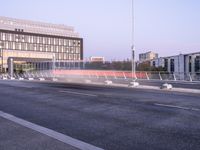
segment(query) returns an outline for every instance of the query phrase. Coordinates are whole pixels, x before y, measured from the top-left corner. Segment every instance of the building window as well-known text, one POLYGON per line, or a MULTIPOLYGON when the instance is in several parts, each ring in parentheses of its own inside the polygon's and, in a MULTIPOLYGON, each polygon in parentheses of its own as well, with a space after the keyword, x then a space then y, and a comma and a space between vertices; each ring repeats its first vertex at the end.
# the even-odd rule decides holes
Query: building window
POLYGON ((200 56, 196 56, 195 61, 195 71, 196 73, 200 73, 200 56))
POLYGON ((192 72, 192 56, 189 56, 189 72, 192 72))
POLYGON ((153 61, 153 67, 157 66, 156 65, 155 61, 153 61))
POLYGON ((80 51, 80 47, 76 47, 76 53, 78 53, 79 55, 80 51))
POLYGON ((54 45, 54 39, 52 37, 50 40, 50 44, 53 45, 54 45))
POLYGON ((57 39, 55 39, 55 45, 59 45, 59 40, 57 39))
POLYGON ((5 40, 6 38, 5 33, 3 33, 2 36, 2 40, 5 40))
POLYGON ((40 38, 38 36, 37 39, 37 44, 41 43, 39 42, 40 38))
POLYGON ((170 59, 170 71, 173 72, 174 72, 174 66, 175 68, 174 63, 174 59, 170 59))
POLYGON ((42 44, 43 42, 43 38, 41 37, 39 37, 39 43, 42 44))
POLYGON ((0 41, 0 48, 3 48, 4 46, 4 45, 3 41, 0 41))

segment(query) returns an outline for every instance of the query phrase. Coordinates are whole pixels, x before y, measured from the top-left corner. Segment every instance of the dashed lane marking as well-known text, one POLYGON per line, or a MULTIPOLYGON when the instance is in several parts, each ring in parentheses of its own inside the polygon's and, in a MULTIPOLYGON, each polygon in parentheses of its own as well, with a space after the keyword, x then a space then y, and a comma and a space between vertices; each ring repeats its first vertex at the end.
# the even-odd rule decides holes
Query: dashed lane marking
POLYGON ((174 108, 187 110, 198 111, 200 111, 200 109, 196 108, 185 107, 181 106, 171 105, 164 104, 156 103, 154 105, 163 107, 174 108))
POLYGON ((80 95, 93 97, 97 97, 98 95, 86 93, 82 93, 73 91, 58 91, 62 93, 67 93, 71 94, 80 95))

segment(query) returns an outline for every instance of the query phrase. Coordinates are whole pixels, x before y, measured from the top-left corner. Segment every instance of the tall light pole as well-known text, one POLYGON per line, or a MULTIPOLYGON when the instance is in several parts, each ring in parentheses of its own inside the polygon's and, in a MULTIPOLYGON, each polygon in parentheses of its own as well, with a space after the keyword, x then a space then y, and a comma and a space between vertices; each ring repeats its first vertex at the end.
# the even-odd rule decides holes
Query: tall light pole
POLYGON ((132 87, 135 87, 139 85, 138 81, 137 83, 136 81, 137 77, 136 76, 136 71, 135 56, 135 40, 134 35, 135 31, 134 29, 135 25, 134 27, 135 22, 134 15, 134 0, 132 0, 132 10, 131 12, 132 16, 131 14, 132 21, 131 19, 132 24, 131 27, 132 25, 131 36, 131 48, 132 58, 131 56, 132 64, 132 80, 134 80, 130 83, 132 87))
POLYGON ((132 63, 132 78, 135 82, 136 77, 135 76, 135 69, 136 71, 135 66, 135 45, 134 32, 135 32, 134 27, 135 27, 134 24, 135 23, 134 20, 135 22, 134 17, 134 0, 132 0, 132 11, 131 12, 132 16, 131 14, 132 18, 132 23, 131 38, 131 47, 132 59, 131 57, 132 63))

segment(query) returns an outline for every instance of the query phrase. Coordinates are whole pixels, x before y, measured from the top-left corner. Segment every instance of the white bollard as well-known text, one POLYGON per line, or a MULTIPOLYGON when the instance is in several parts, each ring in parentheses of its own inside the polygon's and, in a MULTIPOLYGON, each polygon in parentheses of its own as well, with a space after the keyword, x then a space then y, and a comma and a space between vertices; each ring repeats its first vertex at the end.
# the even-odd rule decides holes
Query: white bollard
POLYGON ((14 77, 10 77, 10 80, 15 80, 15 78, 14 77))
POLYGON ((109 80, 106 80, 105 83, 107 85, 111 85, 113 82, 109 80))
POLYGON ((88 83, 92 83, 92 81, 90 80, 85 80, 85 83, 90 84, 88 83))
POLYGON ((170 90, 174 87, 170 84, 166 83, 162 85, 161 88, 161 89, 165 89, 170 90))
POLYGON ((40 81, 45 81, 45 78, 39 78, 40 81))
POLYGON ((24 78, 20 77, 19 79, 20 81, 24 80, 24 78))
POLYGON ((7 80, 7 77, 4 77, 1 79, 6 80, 7 80))
POLYGON ((54 81, 58 81, 58 79, 56 78, 51 79, 54 81))
POLYGON ((28 80, 31 81, 35 80, 33 79, 35 78, 30 78, 29 76, 28 80))
POLYGON ((130 82, 129 87, 135 87, 139 86, 139 82, 133 81, 134 82, 130 82))

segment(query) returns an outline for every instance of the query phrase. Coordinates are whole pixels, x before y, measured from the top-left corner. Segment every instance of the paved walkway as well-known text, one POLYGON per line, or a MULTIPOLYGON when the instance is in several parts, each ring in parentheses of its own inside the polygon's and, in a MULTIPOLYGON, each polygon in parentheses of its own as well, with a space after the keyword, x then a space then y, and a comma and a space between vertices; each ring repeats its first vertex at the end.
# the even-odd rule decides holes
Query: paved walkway
POLYGON ((77 149, 71 146, 56 140, 40 133, 27 128, 17 124, 13 122, 0 117, 0 150, 77 150, 77 149))

